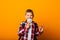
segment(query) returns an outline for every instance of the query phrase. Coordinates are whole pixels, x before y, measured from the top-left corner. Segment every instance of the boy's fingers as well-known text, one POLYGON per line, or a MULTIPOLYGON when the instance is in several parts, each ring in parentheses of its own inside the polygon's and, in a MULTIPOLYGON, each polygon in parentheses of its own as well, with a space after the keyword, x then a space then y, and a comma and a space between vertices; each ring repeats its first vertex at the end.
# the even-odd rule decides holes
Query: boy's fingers
POLYGON ((43 30, 43 25, 42 23, 39 29, 40 32, 44 31, 43 30))
POLYGON ((28 25, 27 23, 26 28, 29 28, 29 24, 28 25))

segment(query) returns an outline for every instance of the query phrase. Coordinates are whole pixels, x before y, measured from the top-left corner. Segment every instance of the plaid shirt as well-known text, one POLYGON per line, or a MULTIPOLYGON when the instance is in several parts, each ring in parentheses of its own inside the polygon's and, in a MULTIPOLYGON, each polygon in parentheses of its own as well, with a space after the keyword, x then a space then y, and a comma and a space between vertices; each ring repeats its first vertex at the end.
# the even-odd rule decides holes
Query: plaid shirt
MULTIPOLYGON (((26 29, 26 25, 28 23, 24 22, 20 24, 19 31, 18 30, 19 39, 17 40, 28 40, 28 30, 30 29, 26 29), (23 25, 25 27, 22 27, 22 25, 23 25), (22 24, 26 24, 24 25, 22 24)), ((36 37, 37 36, 40 34, 38 27, 36 23, 32 22, 32 27, 31 36, 31 40, 37 40, 36 37)))

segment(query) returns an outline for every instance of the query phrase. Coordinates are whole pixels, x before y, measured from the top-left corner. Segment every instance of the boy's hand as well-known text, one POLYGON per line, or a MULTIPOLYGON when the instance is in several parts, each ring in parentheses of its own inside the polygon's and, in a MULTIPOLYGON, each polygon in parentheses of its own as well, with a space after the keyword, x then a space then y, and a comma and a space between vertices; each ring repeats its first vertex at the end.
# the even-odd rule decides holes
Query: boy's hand
POLYGON ((27 30, 30 26, 29 25, 29 23, 27 23, 26 28, 27 30))
POLYGON ((43 32, 43 24, 42 24, 39 29, 40 32, 43 32))

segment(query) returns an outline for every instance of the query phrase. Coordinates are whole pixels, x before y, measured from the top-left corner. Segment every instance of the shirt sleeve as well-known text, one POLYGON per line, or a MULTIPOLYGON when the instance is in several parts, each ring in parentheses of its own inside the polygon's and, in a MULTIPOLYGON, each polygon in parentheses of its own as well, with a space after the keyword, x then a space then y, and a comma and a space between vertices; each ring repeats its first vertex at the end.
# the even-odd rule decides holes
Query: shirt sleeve
POLYGON ((23 29, 22 24, 20 24, 20 26, 18 30, 18 35, 21 36, 24 34, 24 27, 23 29))
POLYGON ((36 23, 36 27, 35 31, 36 29, 35 35, 37 36, 42 34, 44 32, 42 31, 43 29, 44 28, 40 29, 39 29, 37 24, 36 23))
POLYGON ((39 33, 38 25, 36 25, 35 34, 37 36, 38 36, 40 32, 39 33))

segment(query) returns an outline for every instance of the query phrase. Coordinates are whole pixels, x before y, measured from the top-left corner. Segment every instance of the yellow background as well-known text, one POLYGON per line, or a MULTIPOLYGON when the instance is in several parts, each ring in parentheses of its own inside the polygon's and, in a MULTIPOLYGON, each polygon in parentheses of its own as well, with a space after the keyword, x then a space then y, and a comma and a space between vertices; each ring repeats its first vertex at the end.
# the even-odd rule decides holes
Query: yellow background
POLYGON ((18 30, 20 22, 25 20, 25 13, 26 9, 32 9, 34 12, 35 17, 34 18, 34 22, 35 20, 38 24, 39 25, 44 24, 44 32, 39 38, 39 40, 60 40, 60 1, 58 0, 0 0, 0 40, 17 40, 18 39, 18 35, 16 34, 18 34, 18 30))

